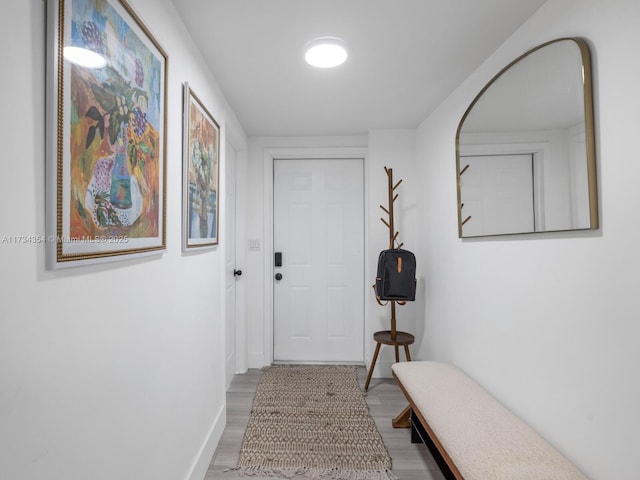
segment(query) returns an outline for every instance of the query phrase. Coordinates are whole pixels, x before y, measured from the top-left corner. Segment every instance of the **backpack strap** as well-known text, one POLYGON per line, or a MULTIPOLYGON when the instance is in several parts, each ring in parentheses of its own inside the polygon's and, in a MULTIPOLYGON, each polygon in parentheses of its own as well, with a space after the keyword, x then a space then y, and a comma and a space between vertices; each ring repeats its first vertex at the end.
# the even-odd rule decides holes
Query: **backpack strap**
MULTIPOLYGON (((379 296, 376 293, 376 286, 374 283, 372 286, 377 303, 381 306, 386 306, 389 302, 388 300, 386 303, 382 303, 379 296)), ((396 303, 400 306, 406 305, 407 301, 404 301, 396 300, 396 303)))
POLYGON ((377 303, 381 306, 386 306, 389 302, 387 301, 386 303, 382 303, 379 296, 377 294, 376 290, 376 286, 374 283, 372 286, 377 303))

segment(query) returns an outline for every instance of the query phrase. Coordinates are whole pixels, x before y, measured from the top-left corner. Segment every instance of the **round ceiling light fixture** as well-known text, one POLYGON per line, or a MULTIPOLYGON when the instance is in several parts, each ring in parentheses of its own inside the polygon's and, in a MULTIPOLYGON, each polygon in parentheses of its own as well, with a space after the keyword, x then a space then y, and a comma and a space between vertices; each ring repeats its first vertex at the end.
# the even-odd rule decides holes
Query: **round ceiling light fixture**
POLYGON ((320 68, 332 68, 341 65, 347 58, 347 51, 345 42, 339 38, 333 37, 321 37, 308 42, 305 46, 305 60, 312 66, 320 68))
POLYGON ((106 64, 106 59, 101 55, 91 50, 85 48, 70 46, 64 46, 63 53, 64 58, 70 62, 86 68, 103 68, 106 64))

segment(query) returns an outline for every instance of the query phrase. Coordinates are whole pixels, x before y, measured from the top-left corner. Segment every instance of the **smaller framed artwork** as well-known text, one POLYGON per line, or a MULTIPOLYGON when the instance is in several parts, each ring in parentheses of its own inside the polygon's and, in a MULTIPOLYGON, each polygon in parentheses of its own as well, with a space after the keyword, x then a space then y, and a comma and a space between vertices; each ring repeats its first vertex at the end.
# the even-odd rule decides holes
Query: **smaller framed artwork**
POLYGON ((219 168, 220 146, 220 127, 213 117, 187 83, 184 83, 183 170, 183 250, 188 251, 213 247, 219 243, 219 168))

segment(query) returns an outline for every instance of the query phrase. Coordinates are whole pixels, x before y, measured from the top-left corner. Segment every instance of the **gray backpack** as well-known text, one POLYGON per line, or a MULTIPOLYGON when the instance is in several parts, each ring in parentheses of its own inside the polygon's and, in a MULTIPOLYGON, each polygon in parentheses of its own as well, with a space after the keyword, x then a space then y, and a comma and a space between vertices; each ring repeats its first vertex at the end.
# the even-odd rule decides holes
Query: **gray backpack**
POLYGON ((398 301, 402 302, 415 300, 416 281, 416 263, 415 256, 412 252, 401 249, 390 249, 381 251, 379 255, 375 288, 376 296, 379 300, 392 301, 398 301))

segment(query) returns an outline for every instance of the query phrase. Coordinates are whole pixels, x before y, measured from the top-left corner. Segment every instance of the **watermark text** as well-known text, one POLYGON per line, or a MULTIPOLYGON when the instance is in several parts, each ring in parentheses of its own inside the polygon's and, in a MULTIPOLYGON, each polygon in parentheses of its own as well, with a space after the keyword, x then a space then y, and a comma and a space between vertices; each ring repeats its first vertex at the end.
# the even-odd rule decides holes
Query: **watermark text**
POLYGON ((22 235, 14 234, 8 235, 0 234, 0 244, 32 244, 55 243, 129 243, 129 237, 124 235, 120 236, 110 235, 112 236, 87 236, 71 237, 48 235, 22 235))

